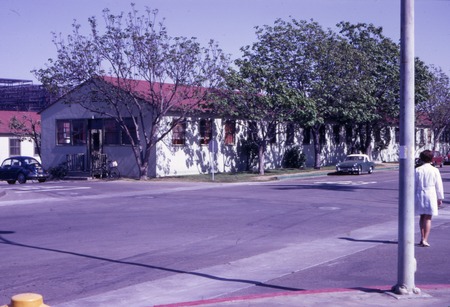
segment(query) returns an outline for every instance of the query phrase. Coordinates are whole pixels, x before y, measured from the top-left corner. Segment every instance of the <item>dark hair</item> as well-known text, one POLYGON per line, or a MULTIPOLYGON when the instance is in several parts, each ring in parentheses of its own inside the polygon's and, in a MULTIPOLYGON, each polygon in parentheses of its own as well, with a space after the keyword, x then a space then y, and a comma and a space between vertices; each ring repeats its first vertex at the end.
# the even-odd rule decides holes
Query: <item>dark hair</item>
POLYGON ((432 162, 433 156, 433 152, 430 150, 425 150, 421 152, 419 157, 424 163, 428 163, 432 162))

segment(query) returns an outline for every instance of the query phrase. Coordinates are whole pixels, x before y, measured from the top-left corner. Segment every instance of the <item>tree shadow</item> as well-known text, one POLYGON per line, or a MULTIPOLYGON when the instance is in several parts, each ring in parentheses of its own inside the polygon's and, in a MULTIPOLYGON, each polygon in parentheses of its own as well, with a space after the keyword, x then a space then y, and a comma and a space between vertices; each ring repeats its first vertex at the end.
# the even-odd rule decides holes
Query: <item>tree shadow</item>
POLYGON ((204 273, 187 271, 176 269, 157 266, 128 261, 117 260, 108 258, 68 251, 25 244, 18 243, 4 238, 2 235, 16 233, 13 231, 0 231, 0 244, 8 245, 51 252, 97 260, 116 264, 127 265, 149 269, 159 270, 172 273, 183 274, 219 281, 248 284, 256 286, 286 291, 305 291, 305 289, 296 288, 277 285, 269 284, 263 282, 243 279, 227 278, 204 273))

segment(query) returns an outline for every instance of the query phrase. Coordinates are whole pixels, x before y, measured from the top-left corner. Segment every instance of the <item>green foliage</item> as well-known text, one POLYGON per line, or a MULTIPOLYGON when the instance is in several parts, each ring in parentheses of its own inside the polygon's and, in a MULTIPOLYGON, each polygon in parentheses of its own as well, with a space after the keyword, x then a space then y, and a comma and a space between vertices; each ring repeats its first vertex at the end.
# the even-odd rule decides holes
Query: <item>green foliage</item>
POLYGON ((439 67, 431 66, 430 69, 431 77, 428 83, 428 95, 427 99, 422 101, 415 106, 419 117, 419 123, 423 120, 429 120, 431 123, 431 127, 434 133, 434 138, 433 142, 435 147, 439 140, 439 139, 442 134, 450 125, 450 79, 439 67))
POLYGON ((283 157, 283 167, 288 168, 303 168, 305 165, 306 159, 306 155, 299 150, 301 149, 297 146, 287 149, 283 157))
POLYGON ((58 166, 50 168, 49 169, 48 171, 52 178, 55 179, 62 179, 67 176, 68 172, 66 163, 62 163, 58 165, 58 166))

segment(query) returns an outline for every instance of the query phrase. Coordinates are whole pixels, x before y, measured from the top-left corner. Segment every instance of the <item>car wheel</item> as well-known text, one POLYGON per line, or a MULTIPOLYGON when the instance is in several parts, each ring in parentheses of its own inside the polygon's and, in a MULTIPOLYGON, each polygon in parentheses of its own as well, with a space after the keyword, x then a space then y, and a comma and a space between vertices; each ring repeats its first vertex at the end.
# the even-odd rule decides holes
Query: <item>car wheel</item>
POLYGON ((371 167, 373 166, 369 167, 368 174, 372 174, 373 172, 373 167, 371 167))
POLYGON ((19 173, 17 177, 17 181, 21 184, 27 183, 26 182, 26 177, 23 173, 19 173))
POLYGON ((10 184, 15 184, 16 182, 16 180, 7 180, 7 183, 10 184))
POLYGON ((362 166, 359 166, 358 168, 357 175, 361 175, 362 173, 362 166))

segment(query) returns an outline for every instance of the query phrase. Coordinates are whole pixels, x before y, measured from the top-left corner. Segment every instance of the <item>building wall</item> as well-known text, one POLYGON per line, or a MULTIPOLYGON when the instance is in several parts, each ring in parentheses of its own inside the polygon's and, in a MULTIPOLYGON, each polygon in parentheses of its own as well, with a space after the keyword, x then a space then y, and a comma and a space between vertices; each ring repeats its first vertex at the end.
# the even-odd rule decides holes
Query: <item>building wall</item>
MULTIPOLYGON (((154 149, 151 154, 148 176, 153 177, 202 174, 211 173, 213 164, 216 172, 233 172, 242 171, 248 168, 249 162, 242 145, 242 141, 248 139, 245 121, 237 121, 236 128, 235 143, 231 145, 224 145, 224 119, 214 119, 213 141, 216 146, 216 152, 212 153, 209 146, 200 144, 199 139, 200 133, 199 128, 200 116, 188 119, 186 127, 186 145, 172 145, 172 133, 168 134, 154 149)), ((53 167, 65 161, 68 154, 88 154, 88 144, 80 146, 65 146, 56 144, 56 119, 93 119, 99 115, 89 111, 77 104, 67 104, 59 101, 41 112, 42 126, 42 161, 45 168, 53 167)), ((306 156, 306 167, 312 167, 314 163, 314 148, 312 142, 304 143, 304 129, 298 127, 295 132, 293 144, 286 145, 286 135, 284 127, 279 125, 276 143, 268 145, 265 158, 265 169, 281 168, 285 151, 296 145, 306 156)), ((338 141, 336 138, 336 132, 330 124, 325 128, 325 140, 320 157, 322 166, 332 165, 344 159, 345 155, 351 152, 346 142, 345 129, 340 128, 338 141)), ((103 148, 109 159, 117 161, 122 176, 134 178, 139 177, 139 171, 130 145, 104 145, 103 148)), ((395 128, 388 128, 389 139, 380 146, 374 142, 372 148, 371 158, 375 161, 382 162, 398 162, 398 142, 395 128)), ((418 130, 416 138, 419 141, 421 135, 427 135, 424 142, 418 141, 416 146, 417 154, 424 149, 431 149, 429 129, 423 131, 418 130)), ((258 164, 250 160, 251 169, 257 170, 258 164)), ((8 148, 4 139, 0 139, 1 148, 8 148)), ((444 148, 447 144, 440 144, 437 149, 444 153, 444 148)), ((28 145, 33 146, 27 142, 22 142, 24 146, 28 145)), ((171 121, 170 115, 164 120, 171 121)))
MULTIPOLYGON (((40 161, 40 157, 39 156, 35 154, 35 146, 34 142, 31 138, 22 139, 20 143, 20 155, 33 157, 40 161)), ((3 160, 12 156, 10 153, 10 138, 17 139, 17 137, 13 135, 0 135, 0 162, 1 164, 3 160)))

